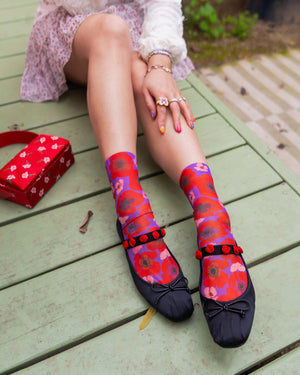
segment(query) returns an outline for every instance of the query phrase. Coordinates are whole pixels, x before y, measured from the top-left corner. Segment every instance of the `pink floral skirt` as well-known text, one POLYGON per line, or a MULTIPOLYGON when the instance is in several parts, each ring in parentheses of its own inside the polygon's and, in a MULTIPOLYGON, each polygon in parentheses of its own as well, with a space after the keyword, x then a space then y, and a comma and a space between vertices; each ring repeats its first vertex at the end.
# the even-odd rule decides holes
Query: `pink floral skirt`
MULTIPOLYGON (((26 56, 25 69, 22 78, 20 95, 22 100, 37 102, 49 100, 57 100, 68 88, 63 69, 69 59, 71 54, 73 38, 79 26, 90 15, 81 15, 71 16, 64 8, 60 7, 47 15, 36 22, 33 27, 26 51, 26 56)), ((143 16, 135 2, 128 4, 122 4, 110 7, 104 12, 111 13, 115 13, 124 19, 127 23, 131 33, 133 50, 138 50, 138 41, 141 34, 143 21, 143 16)), ((176 81, 185 79, 194 67, 190 59, 186 59, 173 67, 173 75, 176 81)))

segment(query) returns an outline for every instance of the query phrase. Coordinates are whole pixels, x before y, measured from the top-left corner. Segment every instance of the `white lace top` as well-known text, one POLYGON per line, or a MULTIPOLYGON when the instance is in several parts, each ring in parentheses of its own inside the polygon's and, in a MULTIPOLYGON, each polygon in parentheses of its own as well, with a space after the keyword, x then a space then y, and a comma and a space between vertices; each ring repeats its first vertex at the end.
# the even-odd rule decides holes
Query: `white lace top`
MULTIPOLYGON (((139 52, 145 59, 150 52, 156 49, 167 49, 172 55, 175 63, 182 61, 187 55, 186 45, 183 36, 183 19, 181 7, 181 0, 134 0, 140 5, 144 12, 144 19, 142 35, 139 41, 139 52)), ((64 7, 71 15, 82 14, 88 14, 97 11, 102 11, 107 6, 124 2, 130 2, 130 0, 41 0, 37 15, 37 20, 54 10, 60 6, 64 7)))

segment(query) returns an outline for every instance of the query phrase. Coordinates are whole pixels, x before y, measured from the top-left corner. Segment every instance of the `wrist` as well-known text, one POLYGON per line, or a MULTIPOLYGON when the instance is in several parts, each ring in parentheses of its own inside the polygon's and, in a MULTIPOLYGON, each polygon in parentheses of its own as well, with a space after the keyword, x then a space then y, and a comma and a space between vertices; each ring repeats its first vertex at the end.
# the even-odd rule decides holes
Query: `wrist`
POLYGON ((171 68, 172 65, 171 61, 169 57, 165 55, 155 54, 157 55, 152 55, 148 60, 148 66, 155 65, 162 65, 168 68, 171 68))

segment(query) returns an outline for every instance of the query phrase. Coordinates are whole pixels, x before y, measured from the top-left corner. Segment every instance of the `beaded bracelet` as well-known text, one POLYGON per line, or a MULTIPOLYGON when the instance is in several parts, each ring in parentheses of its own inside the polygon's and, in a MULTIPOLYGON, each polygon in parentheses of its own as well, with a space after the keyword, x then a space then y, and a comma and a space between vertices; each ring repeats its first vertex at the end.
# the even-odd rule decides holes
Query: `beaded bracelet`
POLYGON ((163 65, 151 65, 147 70, 144 76, 145 76, 149 73, 154 69, 157 70, 155 69, 160 69, 168 73, 173 73, 172 69, 169 68, 163 65))
POLYGON ((171 62, 172 65, 173 63, 173 58, 170 52, 166 50, 162 49, 158 49, 156 50, 152 50, 154 51, 150 52, 147 58, 147 62, 148 62, 150 58, 154 55, 155 55, 159 54, 168 56, 171 62))

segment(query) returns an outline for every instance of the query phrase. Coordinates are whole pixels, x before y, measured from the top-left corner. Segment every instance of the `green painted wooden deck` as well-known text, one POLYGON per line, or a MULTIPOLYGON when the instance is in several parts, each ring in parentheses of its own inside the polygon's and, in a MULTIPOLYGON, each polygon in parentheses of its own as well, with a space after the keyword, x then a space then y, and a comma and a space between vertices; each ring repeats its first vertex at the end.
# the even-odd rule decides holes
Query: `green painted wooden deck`
MULTIPOLYGON (((61 136, 70 140, 75 154, 75 164, 32 210, 7 201, 0 201, 0 375, 17 372, 22 375, 67 374, 204 374, 214 375, 225 374, 298 374, 300 363, 299 341, 300 331, 299 270, 300 256, 300 179, 286 166, 192 74, 178 85, 190 103, 197 119, 195 128, 212 169, 217 190, 231 216, 232 228, 238 242, 243 248, 256 291, 257 305, 255 318, 250 338, 243 347, 235 349, 222 349, 212 342, 201 308, 198 291, 199 265, 194 256, 196 248, 196 233, 190 207, 183 194, 157 166, 152 160, 147 150, 142 132, 138 135, 138 159, 143 188, 148 195, 159 224, 168 227, 166 241, 176 256, 189 280, 196 308, 191 320, 174 324, 157 313, 145 330, 139 330, 139 325, 149 306, 137 292, 130 275, 122 246, 116 232, 114 202, 89 121, 84 89, 73 88, 57 102, 36 103, 24 103, 19 100, 20 80, 24 65, 24 53, 37 4, 37 0, 0 0, 0 131, 20 129, 61 136), (86 234, 80 233, 78 229, 89 209, 94 212, 86 234)), ((16 145, 0 149, 1 166, 5 164, 24 145, 16 145)))

